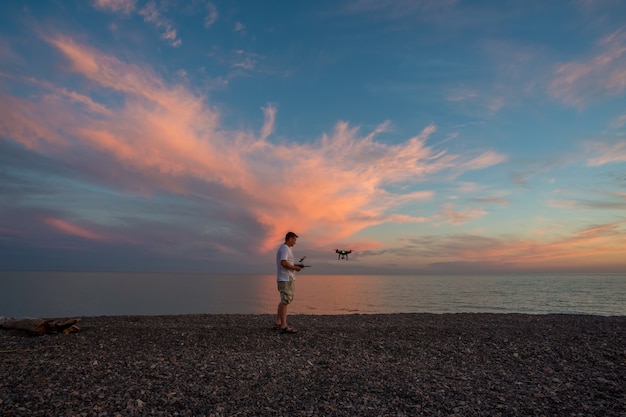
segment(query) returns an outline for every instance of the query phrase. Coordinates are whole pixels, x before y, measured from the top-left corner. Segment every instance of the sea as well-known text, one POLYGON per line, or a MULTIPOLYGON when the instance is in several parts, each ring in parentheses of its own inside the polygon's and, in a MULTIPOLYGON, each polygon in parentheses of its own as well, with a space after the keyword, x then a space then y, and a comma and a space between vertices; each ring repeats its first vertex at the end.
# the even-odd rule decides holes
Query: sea
MULTIPOLYGON (((315 275, 301 273, 296 280, 296 295, 288 314, 326 315, 413 313, 465 313, 581 314, 611 316, 626 316, 626 274, 570 274, 432 275, 315 275)), ((279 300, 275 275, 183 273, 91 272, 65 271, 0 271, 0 317, 44 317, 48 318, 135 315, 232 314, 274 314, 279 300)))

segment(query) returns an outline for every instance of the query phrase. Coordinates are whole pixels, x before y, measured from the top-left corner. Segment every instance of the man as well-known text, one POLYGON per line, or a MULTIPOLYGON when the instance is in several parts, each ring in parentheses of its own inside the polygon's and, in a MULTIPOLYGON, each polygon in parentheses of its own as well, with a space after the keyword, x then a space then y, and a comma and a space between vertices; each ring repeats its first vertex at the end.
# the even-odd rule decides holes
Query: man
POLYGON ((299 271, 303 268, 294 264, 294 257, 292 252, 292 248, 296 243, 298 236, 292 232, 288 232, 285 237, 285 242, 279 248, 276 255, 277 277, 278 290, 280 294, 280 301, 278 305, 276 324, 275 326, 280 329, 281 334, 292 334, 298 331, 287 325, 287 314, 288 306, 293 300, 295 292, 295 280, 296 276, 295 272, 299 271))

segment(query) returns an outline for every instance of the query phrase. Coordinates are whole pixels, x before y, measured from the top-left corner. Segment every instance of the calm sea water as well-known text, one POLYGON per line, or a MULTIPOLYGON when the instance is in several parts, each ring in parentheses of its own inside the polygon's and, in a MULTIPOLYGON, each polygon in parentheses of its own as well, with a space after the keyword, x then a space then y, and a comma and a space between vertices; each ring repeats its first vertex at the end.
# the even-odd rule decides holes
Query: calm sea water
MULTIPOLYGON (((290 309, 290 314, 413 313, 417 312, 440 313, 479 312, 544 314, 553 313, 608 315, 626 315, 626 274, 569 274, 434 276, 374 275, 312 275, 302 273, 296 281, 296 297, 290 309)), ((13 317, 58 317, 79 316, 193 314, 200 313, 257 314, 274 313, 278 302, 275 275, 232 275, 155 273, 6 271, 0 271, 0 316, 13 317)))

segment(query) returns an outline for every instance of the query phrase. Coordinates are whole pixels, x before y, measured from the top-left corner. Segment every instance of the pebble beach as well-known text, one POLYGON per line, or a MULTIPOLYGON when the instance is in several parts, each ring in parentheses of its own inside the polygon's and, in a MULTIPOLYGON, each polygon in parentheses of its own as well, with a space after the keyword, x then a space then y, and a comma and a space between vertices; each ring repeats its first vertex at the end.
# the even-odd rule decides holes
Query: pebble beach
POLYGON ((34 336, 15 330, 0 330, 0 416, 11 416, 626 416, 626 316, 487 314, 418 314, 374 315, 290 315, 289 325, 298 329, 297 334, 281 334, 273 327, 274 315, 209 315, 81 317, 77 333, 34 336))

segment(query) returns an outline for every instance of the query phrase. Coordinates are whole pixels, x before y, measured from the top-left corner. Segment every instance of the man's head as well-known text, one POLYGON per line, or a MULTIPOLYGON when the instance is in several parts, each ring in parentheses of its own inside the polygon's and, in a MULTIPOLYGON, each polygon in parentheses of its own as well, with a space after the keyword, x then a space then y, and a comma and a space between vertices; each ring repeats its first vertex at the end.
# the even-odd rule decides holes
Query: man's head
POLYGON ((285 237, 285 243, 289 246, 291 247, 294 246, 298 237, 298 235, 293 232, 288 232, 285 237))

